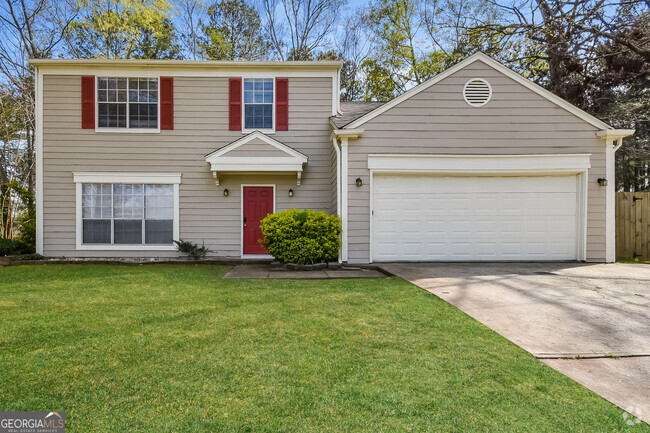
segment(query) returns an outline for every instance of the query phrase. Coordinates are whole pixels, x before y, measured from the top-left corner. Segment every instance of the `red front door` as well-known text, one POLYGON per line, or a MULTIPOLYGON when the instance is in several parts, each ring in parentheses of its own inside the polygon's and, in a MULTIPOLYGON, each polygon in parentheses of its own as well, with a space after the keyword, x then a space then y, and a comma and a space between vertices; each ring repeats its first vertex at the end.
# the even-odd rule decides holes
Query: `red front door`
POLYGON ((243 254, 266 254, 266 252, 259 242, 263 238, 260 226, 260 221, 269 214, 273 213, 273 187, 243 187, 243 254))

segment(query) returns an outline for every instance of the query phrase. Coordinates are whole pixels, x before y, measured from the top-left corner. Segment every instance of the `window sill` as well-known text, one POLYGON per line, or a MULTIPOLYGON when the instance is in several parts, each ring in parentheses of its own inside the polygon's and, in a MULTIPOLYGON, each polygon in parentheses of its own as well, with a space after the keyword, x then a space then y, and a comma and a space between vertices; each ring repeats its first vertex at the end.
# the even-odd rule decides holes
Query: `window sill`
POLYGON ((81 245, 77 245, 76 250, 103 251, 176 251, 176 247, 173 245, 128 245, 92 244, 83 244, 81 245))
POLYGON ((242 134, 249 134, 257 131, 258 132, 265 134, 275 134, 275 129, 242 129, 242 134))
POLYGON ((157 134, 161 132, 160 128, 102 128, 95 128, 95 132, 100 133, 127 133, 148 134, 157 134))

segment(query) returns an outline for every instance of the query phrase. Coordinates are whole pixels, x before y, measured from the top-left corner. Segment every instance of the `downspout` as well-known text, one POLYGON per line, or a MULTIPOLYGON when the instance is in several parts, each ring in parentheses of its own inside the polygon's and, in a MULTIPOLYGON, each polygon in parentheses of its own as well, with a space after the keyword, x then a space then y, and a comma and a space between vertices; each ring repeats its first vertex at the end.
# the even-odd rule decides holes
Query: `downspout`
POLYGON ((336 168, 337 172, 336 183, 336 215, 340 217, 341 201, 340 195, 341 175, 341 165, 340 167, 341 159, 341 152, 338 146, 337 138, 334 135, 332 138, 332 144, 334 149, 336 153, 336 168))
POLYGON ((43 94, 43 73, 37 65, 35 68, 35 114, 36 118, 35 127, 35 152, 36 160, 35 195, 36 227, 36 240, 35 244, 36 253, 44 255, 44 219, 43 162, 43 94))
MULTIPOLYGON (((340 217, 341 213, 341 196, 340 192, 341 186, 341 152, 338 145, 338 141, 336 136, 332 136, 332 145, 335 150, 336 154, 336 215, 340 217)), ((339 263, 343 262, 342 261, 342 250, 343 250, 342 246, 339 252, 339 263)))
POLYGON ((605 187, 606 209, 606 243, 605 260, 608 264, 614 262, 616 257, 615 240, 616 235, 615 224, 615 199, 616 195, 615 188, 615 152, 617 148, 613 141, 607 140, 606 143, 605 157, 606 157, 605 177, 608 181, 605 187))
POLYGON ((348 261, 348 137, 341 137, 341 175, 342 179, 341 186, 341 199, 342 205, 341 218, 342 230, 343 234, 342 241, 342 250, 341 259, 344 263, 348 261))

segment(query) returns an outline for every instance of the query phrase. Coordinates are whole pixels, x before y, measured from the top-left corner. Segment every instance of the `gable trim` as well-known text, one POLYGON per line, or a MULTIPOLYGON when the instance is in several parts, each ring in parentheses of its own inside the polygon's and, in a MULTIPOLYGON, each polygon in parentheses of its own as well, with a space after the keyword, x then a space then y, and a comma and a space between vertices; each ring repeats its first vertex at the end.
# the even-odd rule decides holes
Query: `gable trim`
POLYGON ((308 157, 286 145, 258 131, 255 131, 223 147, 212 152, 205 156, 207 162, 211 162, 212 159, 220 157, 231 151, 256 139, 258 139, 275 148, 285 153, 294 158, 304 160, 301 162, 307 163, 308 157))
POLYGON ((205 160, 209 165, 214 179, 215 185, 219 186, 219 172, 226 172, 253 173, 266 172, 292 172, 296 173, 297 179, 297 185, 300 186, 303 166, 308 161, 308 157, 284 144, 258 131, 255 131, 233 142, 226 146, 207 155, 205 160), (227 153, 244 145, 255 139, 258 139, 272 147, 285 153, 287 157, 278 157, 266 158, 255 155, 240 157, 228 157, 227 153))
POLYGON ((479 52, 459 63, 429 79, 383 105, 350 123, 341 129, 351 129, 358 128, 362 125, 401 103, 453 74, 471 64, 477 61, 481 61, 486 64, 546 99, 588 123, 602 130, 609 130, 613 128, 609 125, 584 111, 529 80, 483 53, 479 52))

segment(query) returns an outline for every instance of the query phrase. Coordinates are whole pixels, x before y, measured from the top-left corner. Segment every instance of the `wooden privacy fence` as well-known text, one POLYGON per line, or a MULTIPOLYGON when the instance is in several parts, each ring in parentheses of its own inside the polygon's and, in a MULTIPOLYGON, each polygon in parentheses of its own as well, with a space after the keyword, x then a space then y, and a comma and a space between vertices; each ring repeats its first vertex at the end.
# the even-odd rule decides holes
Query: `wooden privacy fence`
POLYGON ((629 260, 650 261, 650 192, 618 192, 616 195, 616 252, 617 260, 629 260))

